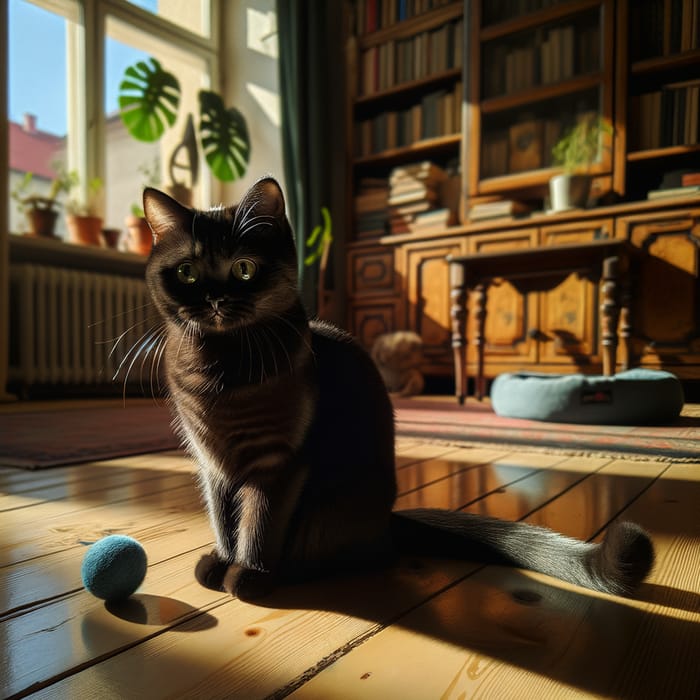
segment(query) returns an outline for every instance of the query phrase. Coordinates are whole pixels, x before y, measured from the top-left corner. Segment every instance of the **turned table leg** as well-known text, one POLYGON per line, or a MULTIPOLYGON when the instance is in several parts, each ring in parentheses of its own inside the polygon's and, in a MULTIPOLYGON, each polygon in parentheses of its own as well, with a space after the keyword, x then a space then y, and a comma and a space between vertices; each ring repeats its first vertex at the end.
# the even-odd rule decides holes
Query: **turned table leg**
POLYGON ((474 303, 475 334, 474 341, 477 358, 477 373, 475 381, 475 395, 478 400, 482 400, 485 393, 484 364, 485 334, 486 302, 488 285, 481 282, 475 286, 474 303))
POLYGON ((602 319, 602 335, 603 375, 612 376, 616 370, 616 356, 618 340, 618 325, 620 314, 620 306, 618 298, 618 281, 620 262, 618 256, 605 258, 603 262, 603 283, 602 290, 603 300, 601 305, 602 319))
POLYGON ((467 295, 466 272, 464 266, 459 263, 451 262, 450 267, 450 289, 452 333, 452 342, 455 376, 455 393, 459 403, 463 404, 467 395, 467 381, 466 358, 467 346, 466 333, 467 311, 467 295))

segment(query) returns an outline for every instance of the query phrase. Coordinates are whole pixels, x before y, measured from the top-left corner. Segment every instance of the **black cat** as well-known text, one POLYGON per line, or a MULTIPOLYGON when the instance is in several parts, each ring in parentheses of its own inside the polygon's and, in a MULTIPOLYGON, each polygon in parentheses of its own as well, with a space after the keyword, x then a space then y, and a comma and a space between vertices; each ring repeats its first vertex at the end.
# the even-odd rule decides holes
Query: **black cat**
POLYGON ((390 564, 402 552, 503 563, 538 571, 576 584, 615 594, 629 594, 648 573, 653 563, 653 547, 646 533, 633 523, 613 523, 601 545, 581 542, 539 527, 454 512, 427 509, 392 512, 395 494, 393 411, 382 380, 368 355, 345 333, 326 323, 308 320, 297 290, 297 257, 282 193, 276 181, 266 177, 253 186, 237 206, 201 212, 187 209, 156 189, 145 189, 144 209, 156 241, 147 266, 147 286, 166 327, 166 381, 179 432, 198 466, 217 547, 197 564, 196 575, 201 584, 249 599, 266 593, 278 580, 292 580, 344 569, 390 564))

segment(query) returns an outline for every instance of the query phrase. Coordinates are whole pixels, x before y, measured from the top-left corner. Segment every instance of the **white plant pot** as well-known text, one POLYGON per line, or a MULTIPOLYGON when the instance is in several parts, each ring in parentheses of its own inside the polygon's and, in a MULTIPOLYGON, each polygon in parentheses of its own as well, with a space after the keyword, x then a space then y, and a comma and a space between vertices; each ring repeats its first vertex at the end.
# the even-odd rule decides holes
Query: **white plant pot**
POLYGON ((591 182, 591 176, 584 174, 562 174, 551 178, 549 182, 551 211, 565 211, 576 208, 582 208, 586 206, 590 190, 591 182))

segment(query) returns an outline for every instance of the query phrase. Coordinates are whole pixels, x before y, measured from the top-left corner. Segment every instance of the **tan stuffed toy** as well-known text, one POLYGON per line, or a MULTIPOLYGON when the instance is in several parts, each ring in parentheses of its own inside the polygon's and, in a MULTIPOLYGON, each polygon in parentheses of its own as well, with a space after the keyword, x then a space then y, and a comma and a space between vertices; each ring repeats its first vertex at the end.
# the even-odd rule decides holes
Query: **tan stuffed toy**
POLYGON ((398 396, 407 396, 419 394, 424 390, 424 379, 420 369, 420 365, 423 359, 422 351, 423 347, 422 339, 416 333, 408 331, 399 331, 381 335, 377 337, 372 347, 371 356, 377 366, 389 392, 398 396))

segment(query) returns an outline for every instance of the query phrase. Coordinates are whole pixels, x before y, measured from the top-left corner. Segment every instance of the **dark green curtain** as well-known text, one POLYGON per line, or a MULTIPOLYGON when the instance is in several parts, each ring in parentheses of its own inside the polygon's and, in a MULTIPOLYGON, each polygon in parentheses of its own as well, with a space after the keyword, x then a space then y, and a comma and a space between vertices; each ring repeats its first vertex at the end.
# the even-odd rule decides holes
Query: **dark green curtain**
POLYGON ((341 289, 342 269, 337 253, 341 250, 345 173, 343 111, 345 99, 343 48, 343 2, 336 0, 277 0, 282 127, 282 138, 287 205, 297 244, 302 295, 309 314, 315 313, 318 278, 318 263, 305 267, 306 246, 305 242, 314 227, 322 222, 321 209, 324 205, 331 212, 334 239, 329 274, 332 285, 337 291, 341 289))

